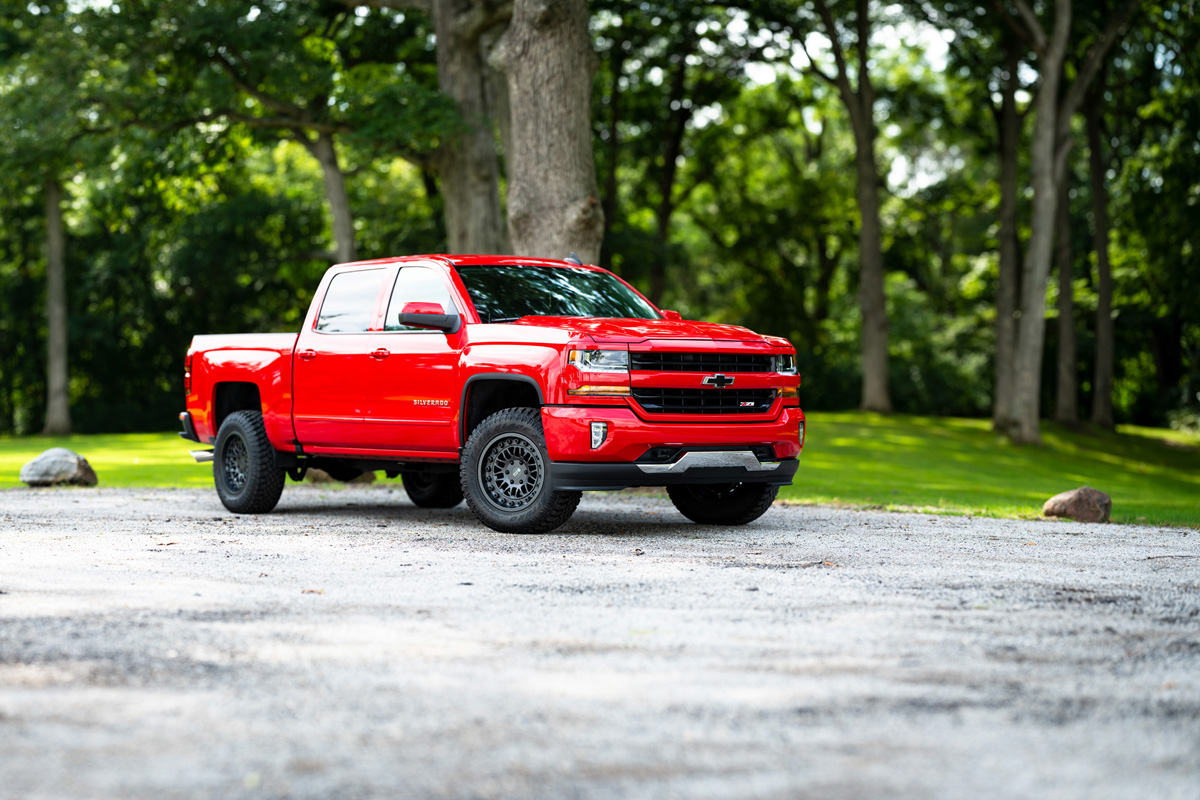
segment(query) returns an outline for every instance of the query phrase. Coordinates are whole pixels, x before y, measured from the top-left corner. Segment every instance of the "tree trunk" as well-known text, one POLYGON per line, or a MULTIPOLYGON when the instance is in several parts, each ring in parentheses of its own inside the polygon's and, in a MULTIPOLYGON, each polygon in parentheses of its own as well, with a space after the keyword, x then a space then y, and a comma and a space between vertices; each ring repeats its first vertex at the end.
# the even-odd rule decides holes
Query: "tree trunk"
POLYGON ((307 148, 320 164, 322 169, 326 195, 333 221, 333 229, 335 241, 335 258, 338 263, 353 262, 357 257, 353 217, 346 188, 345 177, 339 165, 332 134, 321 132, 315 141, 305 139, 307 148))
POLYGON ((686 37, 675 55, 677 59, 668 94, 662 169, 658 177, 659 203, 656 211, 657 257, 650 264, 650 284, 649 299, 657 305, 661 304, 662 296, 665 289, 666 270, 669 259, 669 241, 671 220, 675 209, 674 189, 687 123, 691 116, 691 108, 685 108, 687 89, 687 60, 694 48, 690 37, 686 37))
POLYGON ((992 419, 994 430, 1008 430, 1012 415, 1012 401, 1014 382, 1014 354, 1017 302, 1020 269, 1017 224, 1018 156, 1021 122, 1017 109, 1015 96, 1020 84, 1018 74, 1020 55, 1019 47, 1015 39, 1008 46, 1006 61, 1007 78, 1004 87, 999 119, 1000 169, 999 244, 999 269, 996 294, 995 394, 992 419))
POLYGON ((605 183, 603 197, 604 227, 600 265, 607 269, 612 269, 612 253, 609 234, 617 218, 618 199, 618 164, 620 156, 620 144, 619 125, 621 121, 621 104, 622 96, 621 83, 626 55, 624 42, 614 41, 610 63, 612 81, 609 97, 609 118, 605 183))
POLYGON ((1107 209, 1106 160, 1102 149, 1101 106, 1097 100, 1088 105, 1086 115, 1089 150, 1089 165, 1094 232, 1094 245, 1097 261, 1096 355, 1091 416, 1092 424, 1109 429, 1115 427, 1112 397, 1114 374, 1114 326, 1112 316, 1112 276, 1109 255, 1109 227, 1107 209))
POLYGON ((504 251, 503 222, 499 198, 498 161, 495 148, 494 124, 488 112, 487 68, 480 39, 487 29, 471 23, 479 10, 477 0, 434 0, 432 14, 437 42, 438 77, 440 90, 455 101, 467 129, 459 135, 448 138, 440 147, 436 157, 437 169, 441 178, 448 246, 451 253, 497 254, 504 251))
POLYGON ((1058 330, 1056 400, 1055 420, 1070 426, 1078 424, 1077 391, 1077 350, 1074 317, 1072 246, 1071 237, 1068 180, 1064 178, 1058 189, 1059 194, 1057 215, 1056 258, 1058 265, 1058 330))
POLYGON ((603 211, 598 199, 590 122, 592 79, 596 61, 589 34, 586 0, 516 0, 508 29, 491 54, 495 65, 507 75, 512 113, 513 142, 509 160, 508 212, 513 249, 519 255, 561 258, 575 251, 586 264, 598 262, 603 231, 603 211))
POLYGON ((59 436, 71 434, 68 376, 68 322, 65 271, 65 236, 62 207, 62 186, 56 176, 45 180, 47 235, 47 295, 46 308, 48 335, 47 348, 47 404, 43 436, 59 436))
POLYGON ((866 113, 865 130, 856 132, 857 198, 861 216, 859 301, 862 318, 861 346, 863 377, 861 409, 889 414, 892 410, 888 386, 888 322, 884 289, 884 276, 878 191, 878 172, 874 151, 875 134, 873 120, 866 113))
POLYGON ((1031 233, 1023 266, 1020 317, 1018 321, 1014 365, 1013 419, 1008 434, 1015 443, 1040 444, 1040 407, 1041 373, 1045 336, 1046 286, 1052 261, 1059 181, 1056 168, 1059 163, 1057 141, 1060 78, 1071 21, 1071 0, 1056 0, 1053 40, 1039 59, 1040 84, 1035 107, 1036 116, 1031 151, 1031 181, 1034 192, 1031 233))

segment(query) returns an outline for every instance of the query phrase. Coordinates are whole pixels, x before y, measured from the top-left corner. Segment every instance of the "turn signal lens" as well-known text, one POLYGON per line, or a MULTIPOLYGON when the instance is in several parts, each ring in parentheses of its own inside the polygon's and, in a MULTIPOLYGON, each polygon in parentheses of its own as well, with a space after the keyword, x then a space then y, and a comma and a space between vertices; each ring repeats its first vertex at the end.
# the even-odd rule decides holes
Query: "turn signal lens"
POLYGON ((779 396, 783 398, 798 398, 798 387, 786 387, 779 390, 779 396))
POLYGON ((625 386, 601 385, 596 385, 587 384, 574 388, 568 389, 567 394, 574 396, 629 396, 631 393, 629 387, 625 386))

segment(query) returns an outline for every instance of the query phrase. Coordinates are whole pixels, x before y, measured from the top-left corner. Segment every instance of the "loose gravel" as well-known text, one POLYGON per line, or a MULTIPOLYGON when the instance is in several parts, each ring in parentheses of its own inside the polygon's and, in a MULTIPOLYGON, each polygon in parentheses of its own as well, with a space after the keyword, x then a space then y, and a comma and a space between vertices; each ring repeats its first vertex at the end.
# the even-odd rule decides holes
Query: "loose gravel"
POLYGON ((412 506, 397 485, 338 488, 288 487, 276 513, 254 517, 228 515, 212 491, 79 489, 0 491, 0 798, 366 797, 499 798, 1200 798, 1200 531, 902 514, 777 505, 750 527, 727 529, 692 525, 663 500, 639 495, 587 495, 569 525, 549 535, 514 537, 483 529, 464 508, 431 512, 412 506))

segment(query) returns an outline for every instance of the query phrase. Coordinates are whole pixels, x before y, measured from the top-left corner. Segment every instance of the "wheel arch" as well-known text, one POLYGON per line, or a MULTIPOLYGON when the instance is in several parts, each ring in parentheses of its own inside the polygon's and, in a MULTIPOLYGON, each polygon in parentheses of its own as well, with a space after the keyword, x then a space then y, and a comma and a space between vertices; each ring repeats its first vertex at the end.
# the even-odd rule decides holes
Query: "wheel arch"
POLYGON ((544 395, 538 382, 529 376, 506 373, 481 373, 469 377, 464 384, 460 402, 459 425, 459 446, 464 446, 473 429, 489 415, 508 408, 528 407, 539 408, 545 404, 544 395))
POLYGON ((237 411, 263 411, 261 393, 257 384, 253 382, 237 381, 223 381, 214 385, 214 393, 212 427, 214 436, 219 432, 222 422, 231 414, 237 411))

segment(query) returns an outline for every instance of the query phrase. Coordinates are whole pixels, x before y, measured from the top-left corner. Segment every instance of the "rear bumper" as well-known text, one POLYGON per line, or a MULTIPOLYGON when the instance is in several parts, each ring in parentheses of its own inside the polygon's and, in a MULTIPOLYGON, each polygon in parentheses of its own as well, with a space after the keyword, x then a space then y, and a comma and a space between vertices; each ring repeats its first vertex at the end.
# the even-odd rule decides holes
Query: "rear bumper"
POLYGON ((201 441, 195 429, 193 421, 190 412, 185 411, 179 414, 179 418, 182 426, 182 431, 178 433, 180 437, 186 440, 200 443, 201 441))
POLYGON ((557 491, 613 491, 630 487, 693 484, 764 483, 776 485, 790 485, 800 463, 795 458, 771 462, 758 462, 750 451, 687 452, 674 464, 570 462, 552 462, 550 476, 552 488, 557 491), (698 458, 693 461, 688 456, 706 456, 711 458, 698 458), (749 462, 753 459, 757 466, 749 462))

